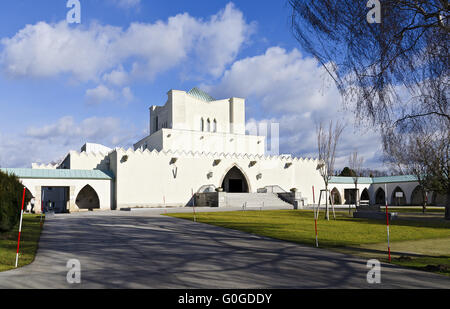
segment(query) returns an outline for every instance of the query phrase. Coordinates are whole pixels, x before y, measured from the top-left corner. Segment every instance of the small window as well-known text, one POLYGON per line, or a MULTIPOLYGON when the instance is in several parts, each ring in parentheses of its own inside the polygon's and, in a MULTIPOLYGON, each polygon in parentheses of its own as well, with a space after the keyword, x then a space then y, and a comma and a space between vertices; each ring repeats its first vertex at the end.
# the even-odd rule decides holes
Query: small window
POLYGON ((207 124, 207 131, 210 132, 211 130, 211 123, 209 118, 208 117, 207 124))
POLYGON ((200 126, 200 130, 203 131, 204 131, 204 120, 205 119, 201 118, 200 126))
POLYGON ((217 132, 217 123, 216 119, 214 119, 213 124, 213 132, 217 132))

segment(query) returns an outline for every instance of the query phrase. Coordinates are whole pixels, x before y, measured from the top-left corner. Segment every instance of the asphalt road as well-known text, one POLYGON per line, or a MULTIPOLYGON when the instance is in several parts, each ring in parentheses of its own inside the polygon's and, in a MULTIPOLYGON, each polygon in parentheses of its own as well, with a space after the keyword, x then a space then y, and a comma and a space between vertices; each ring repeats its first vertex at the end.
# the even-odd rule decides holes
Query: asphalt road
POLYGON ((450 277, 381 264, 381 284, 368 284, 366 278, 368 270, 366 260, 311 247, 256 236, 231 230, 158 215, 165 210, 88 213, 56 216, 47 219, 36 259, 31 265, 16 270, 0 273, 0 288, 158 288, 162 289, 173 288, 191 289, 214 288, 226 289, 265 288, 285 288, 289 289, 310 288, 450 288, 450 277), (81 267, 81 284, 68 284, 66 277, 68 272, 67 263, 71 258, 79 260, 81 267))

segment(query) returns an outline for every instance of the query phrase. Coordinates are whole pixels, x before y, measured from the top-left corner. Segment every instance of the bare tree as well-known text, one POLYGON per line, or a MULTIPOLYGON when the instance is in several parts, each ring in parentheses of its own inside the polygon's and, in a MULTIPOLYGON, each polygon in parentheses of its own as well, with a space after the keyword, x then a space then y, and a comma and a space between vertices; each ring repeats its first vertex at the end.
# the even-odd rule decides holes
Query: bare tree
MULTIPOLYGON (((409 120, 408 125, 394 126, 388 130, 386 128, 383 137, 383 142, 386 153, 386 160, 398 174, 413 174, 417 179, 421 190, 423 205, 423 212, 426 212, 426 191, 432 191, 447 195, 447 205, 450 198, 449 169, 450 171, 449 153, 450 133, 445 120, 435 117, 431 117, 426 123, 417 119, 409 120)), ((447 209, 446 219, 449 215, 447 209)))
MULTIPOLYGON (((367 122, 379 129, 383 138, 391 138, 395 133, 399 140, 408 140, 408 128, 425 126, 429 123, 440 123, 442 132, 450 132, 450 116, 448 104, 450 60, 448 55, 450 30, 448 23, 449 13, 449 5, 447 0, 381 0, 381 22, 372 24, 367 23, 368 8, 366 0, 288 0, 292 10, 292 30, 295 37, 302 46, 304 51, 314 56, 334 80, 346 106, 351 107, 358 122, 367 122)), ((431 157, 418 158, 427 166, 428 177, 441 180, 443 188, 448 187, 448 142, 436 135, 423 149, 422 154, 433 152, 431 157)), ((450 219, 450 194, 447 190, 447 218, 450 219)), ((386 155, 390 156, 390 149, 384 149, 386 155)))
POLYGON ((324 181, 325 187, 325 197, 326 205, 325 218, 329 221, 328 194, 328 185, 331 178, 333 176, 336 152, 337 145, 341 134, 345 126, 338 121, 333 127, 333 121, 330 120, 328 130, 325 129, 322 122, 318 125, 317 130, 318 149, 319 161, 317 168, 319 171, 324 181))
POLYGON ((356 113, 359 118, 371 119, 375 124, 388 123, 400 119, 409 119, 433 114, 450 120, 449 112, 438 101, 429 99, 442 97, 448 89, 449 60, 448 53, 449 31, 448 20, 449 8, 448 1, 436 0, 381 0, 381 24, 368 24, 367 19, 368 9, 366 0, 289 0, 292 10, 292 29, 295 36, 305 50, 314 56, 325 68, 334 80, 346 103, 356 107, 356 113), (402 103, 403 92, 409 92, 408 102, 415 108, 404 112, 398 108, 402 103), (429 83, 438 83, 440 87, 429 87, 429 83))
POLYGON ((349 165, 350 169, 354 171, 354 176, 352 176, 355 187, 355 206, 358 207, 359 205, 358 201, 359 201, 358 183, 359 177, 361 177, 364 158, 358 156, 358 153, 359 152, 355 151, 350 155, 349 160, 349 165))

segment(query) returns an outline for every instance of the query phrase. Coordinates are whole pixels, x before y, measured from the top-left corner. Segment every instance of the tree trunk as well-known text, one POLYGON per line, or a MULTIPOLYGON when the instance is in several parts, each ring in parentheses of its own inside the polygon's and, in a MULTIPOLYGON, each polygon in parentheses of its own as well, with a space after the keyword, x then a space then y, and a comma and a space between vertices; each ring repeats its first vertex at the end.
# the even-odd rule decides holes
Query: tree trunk
POLYGON ((328 187, 326 186, 325 198, 326 202, 325 218, 327 220, 329 220, 329 215, 328 200, 328 187))
MULTIPOLYGON (((424 189, 422 189, 422 193, 423 205, 422 204, 423 208, 422 210, 423 214, 426 212, 427 200, 427 196, 424 189)), ((411 205, 413 201, 411 199, 411 205)))
POLYGON ((450 220, 450 187, 448 188, 447 188, 446 205, 445 214, 445 218, 446 220, 450 220))

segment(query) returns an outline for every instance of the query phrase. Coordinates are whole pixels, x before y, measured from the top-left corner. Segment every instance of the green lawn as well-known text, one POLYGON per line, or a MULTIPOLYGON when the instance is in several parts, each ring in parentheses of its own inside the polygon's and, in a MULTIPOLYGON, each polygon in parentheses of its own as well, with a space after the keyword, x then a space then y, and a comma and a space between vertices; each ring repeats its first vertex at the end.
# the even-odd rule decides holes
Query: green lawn
MULTIPOLYGON (((40 217, 39 215, 24 214, 22 228, 18 266, 21 267, 30 264, 34 259, 36 253, 41 232, 40 217)), ((0 233, 0 271, 4 271, 12 269, 15 267, 15 263, 18 237, 18 223, 15 228, 11 232, 0 233)))
MULTIPOLYGON (((388 208, 390 212, 407 213, 407 212, 412 213, 422 213, 422 207, 418 206, 412 207, 411 206, 399 207, 389 206, 388 208)), ((444 214, 445 212, 445 207, 426 206, 426 212, 424 213, 440 213, 444 214)), ((381 206, 383 207, 380 207, 382 211, 384 211, 385 207, 381 206)))
MULTIPOLYGON (((405 214, 404 219, 400 213, 399 218, 391 222, 390 229, 390 238, 393 263, 416 268, 438 272, 450 275, 450 253, 448 249, 450 238, 450 222, 440 217, 429 219, 429 216, 423 218, 409 217, 405 214), (439 271, 427 265, 444 265, 439 271), (435 250, 426 249, 428 245, 435 250), (409 241, 409 246, 402 245, 409 241)), ((309 210, 272 210, 268 211, 249 211, 196 213, 197 221, 209 224, 288 241, 314 246, 315 238, 313 212, 309 210)), ((386 221, 382 220, 354 219, 344 211, 336 211, 336 221, 330 218, 329 222, 323 218, 324 213, 322 210, 318 223, 319 247, 366 257, 378 258, 383 261, 387 261, 386 249, 387 243, 386 221)), ((174 217, 193 220, 193 213, 169 214, 174 217)))

